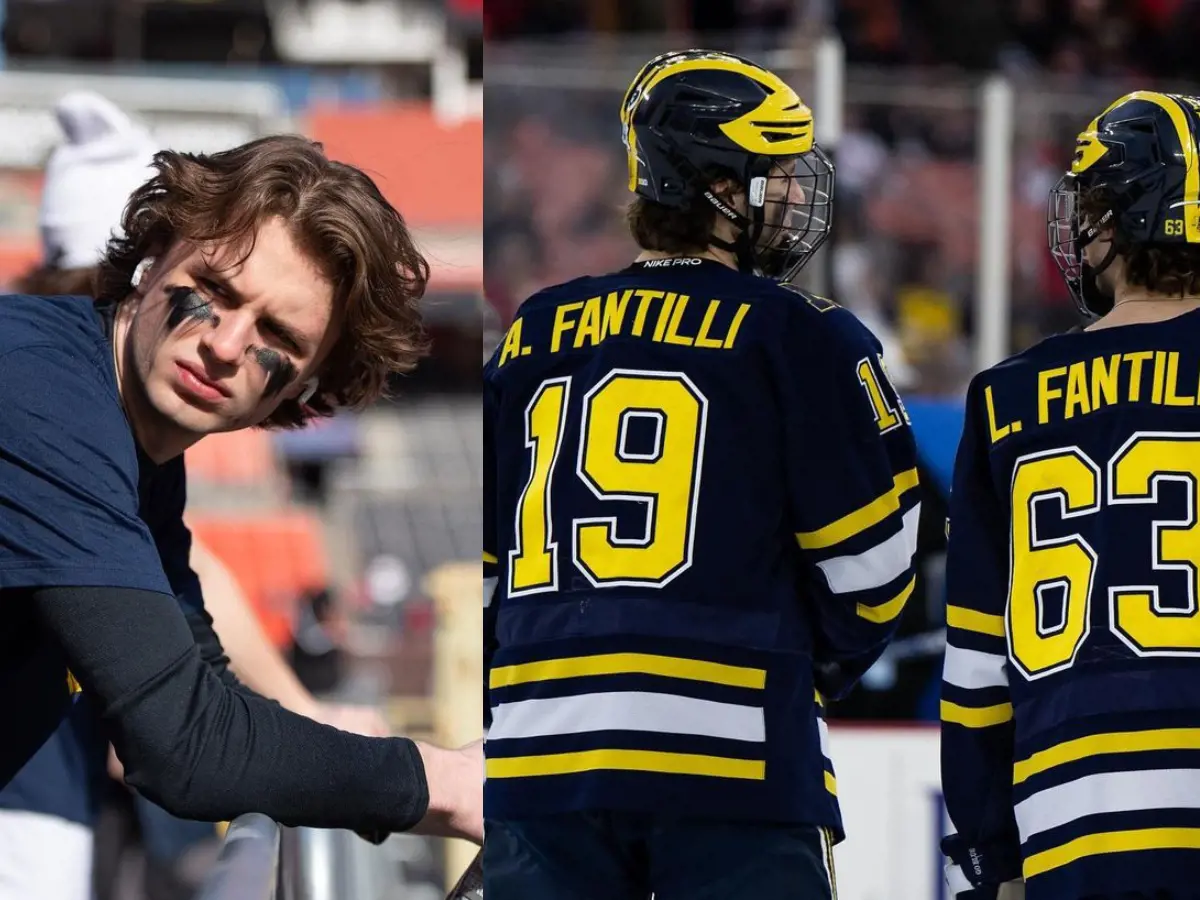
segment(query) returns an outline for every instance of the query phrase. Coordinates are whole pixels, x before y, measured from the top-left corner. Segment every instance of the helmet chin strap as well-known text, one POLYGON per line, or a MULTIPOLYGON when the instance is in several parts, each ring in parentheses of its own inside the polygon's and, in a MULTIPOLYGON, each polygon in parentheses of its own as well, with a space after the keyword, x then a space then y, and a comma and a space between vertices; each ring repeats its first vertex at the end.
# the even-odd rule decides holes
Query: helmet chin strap
POLYGON ((1108 293, 1099 285, 1097 277, 1109 267, 1116 255, 1116 249, 1115 244, 1111 244, 1104 258, 1098 266, 1094 268, 1085 262, 1081 265, 1080 288, 1081 295, 1088 309, 1098 317, 1105 315, 1112 310, 1115 298, 1112 294, 1108 293))
MULTIPOLYGON (((1080 295, 1088 311, 1098 317, 1105 315, 1112 310, 1115 298, 1111 294, 1104 291, 1099 284, 1097 278, 1111 265, 1117 254, 1116 240, 1110 242, 1108 250, 1098 266, 1093 267, 1085 261, 1081 262, 1080 279, 1080 295)), ((1103 226, 1112 219, 1114 213, 1110 210, 1104 214, 1096 225, 1089 228, 1080 242, 1079 251, 1081 255, 1088 245, 1094 241, 1103 226)))
POLYGON ((714 236, 709 239, 710 246, 714 246, 732 253, 738 265, 739 271, 745 274, 761 275, 761 268, 756 257, 755 246, 763 228, 764 222, 762 207, 753 207, 752 219, 742 215, 709 190, 704 190, 704 196, 724 218, 739 230, 733 242, 714 236))

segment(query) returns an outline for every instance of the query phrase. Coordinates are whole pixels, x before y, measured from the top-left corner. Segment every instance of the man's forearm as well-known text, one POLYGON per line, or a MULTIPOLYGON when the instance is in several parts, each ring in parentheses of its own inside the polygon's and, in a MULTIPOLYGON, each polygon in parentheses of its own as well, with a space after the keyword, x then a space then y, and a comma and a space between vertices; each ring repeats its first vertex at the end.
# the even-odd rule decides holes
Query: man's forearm
MULTIPOLYGON (((99 702, 102 716, 114 728, 113 739, 132 786, 176 815, 208 821, 226 820, 248 811, 260 811, 286 824, 368 831, 406 831, 428 817, 430 796, 420 749, 411 740, 363 738, 312 722, 248 692, 230 690, 203 660, 173 596, 126 589, 73 587, 39 589, 31 593, 31 602, 45 628, 57 639, 83 688, 99 702)), ((439 773, 438 793, 445 791, 447 774, 439 773)))
MULTIPOLYGON (((199 580, 212 623, 234 673, 247 687, 294 712, 359 734, 387 735, 391 731, 375 711, 323 706, 303 687, 277 649, 270 642, 233 574, 201 543, 194 540, 191 565, 199 580)), ((481 740, 459 749, 445 749, 421 742, 414 742, 421 766, 426 774, 427 805, 425 813, 412 829, 415 833, 447 837, 460 837, 479 842, 482 834, 482 808, 483 756, 481 740)))

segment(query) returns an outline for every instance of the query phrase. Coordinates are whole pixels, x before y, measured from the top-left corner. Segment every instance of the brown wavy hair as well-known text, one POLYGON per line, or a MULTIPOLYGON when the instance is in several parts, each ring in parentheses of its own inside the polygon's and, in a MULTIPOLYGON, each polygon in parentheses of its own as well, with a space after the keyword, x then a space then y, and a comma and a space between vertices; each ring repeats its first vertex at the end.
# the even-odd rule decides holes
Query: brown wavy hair
MULTIPOLYGON (((1132 244, 1117 231, 1113 237, 1117 252, 1124 260, 1126 284, 1143 287, 1151 292, 1176 297, 1200 295, 1200 246, 1184 243, 1132 244)), ((1096 222, 1113 207, 1110 197, 1103 188, 1094 188, 1081 193, 1079 207, 1082 215, 1087 221, 1096 222)))
POLYGON ((698 184, 689 200, 681 207, 671 207, 637 195, 626 209, 626 223, 636 244, 644 250, 672 253, 702 253, 707 250, 715 233, 717 210, 703 195, 701 184, 708 184, 720 198, 731 204, 736 185, 728 175, 717 172, 709 172, 700 176, 698 184))
POLYGON ((685 208, 674 208, 637 196, 629 206, 626 218, 631 235, 640 249, 670 253, 703 253, 709 246, 713 236, 716 218, 716 208, 704 199, 692 200, 685 208))
POLYGON ((96 298, 102 302, 122 303, 131 295, 131 275, 142 258, 164 254, 176 240, 230 244, 246 257, 252 252, 258 226, 275 215, 287 222, 293 238, 334 286, 334 307, 342 312, 343 330, 319 372, 320 389, 303 408, 296 400, 286 400, 262 425, 268 428, 300 427, 313 417, 331 416, 337 407, 359 408, 385 395, 390 375, 410 372, 429 348, 419 308, 429 277, 429 264, 416 247, 402 216, 383 196, 371 178, 357 168, 327 159, 320 144, 303 137, 287 135, 263 138, 211 156, 164 151, 154 155, 155 176, 132 194, 122 218, 123 236, 110 240, 96 277, 96 298))

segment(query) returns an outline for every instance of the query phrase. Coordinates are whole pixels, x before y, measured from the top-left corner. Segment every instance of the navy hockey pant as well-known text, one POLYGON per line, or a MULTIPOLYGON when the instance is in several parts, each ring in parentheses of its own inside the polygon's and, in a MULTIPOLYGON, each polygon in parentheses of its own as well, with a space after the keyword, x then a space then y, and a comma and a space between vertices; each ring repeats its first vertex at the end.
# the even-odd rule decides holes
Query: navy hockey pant
POLYGON ((515 820, 486 821, 483 863, 486 900, 650 900, 788 900, 837 900, 828 832, 817 827, 705 821, 626 812, 588 812, 515 820))

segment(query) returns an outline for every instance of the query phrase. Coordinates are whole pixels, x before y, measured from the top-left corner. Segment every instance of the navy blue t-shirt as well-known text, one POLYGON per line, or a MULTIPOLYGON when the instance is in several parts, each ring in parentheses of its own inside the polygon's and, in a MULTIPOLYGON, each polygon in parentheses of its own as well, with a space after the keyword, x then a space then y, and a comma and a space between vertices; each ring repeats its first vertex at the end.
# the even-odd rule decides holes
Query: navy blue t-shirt
POLYGON ((175 594, 185 607, 202 608, 199 584, 189 565, 190 535, 181 517, 187 500, 183 457, 156 467, 139 451, 119 402, 107 318, 88 298, 0 296, 0 500, 0 621, 9 620, 0 631, 0 693, 16 705, 3 718, 19 727, 40 717, 22 713, 38 704, 60 704, 67 715, 52 736, 0 793, 0 807, 50 813, 78 822, 91 821, 89 780, 101 774, 106 744, 85 696, 68 706, 65 661, 54 640, 22 609, 11 615, 4 601, 20 588, 69 585, 121 587, 175 594))
MULTIPOLYGON (((72 707, 57 730, 7 786, 0 788, 0 809, 42 813, 91 826, 109 782, 106 770, 107 741, 97 713, 86 694, 75 694, 72 707)), ((158 467, 139 450, 139 516, 149 526, 173 591, 184 610, 202 611, 203 601, 199 581, 189 565, 191 536, 181 517, 186 504, 186 479, 183 456, 158 467)))

